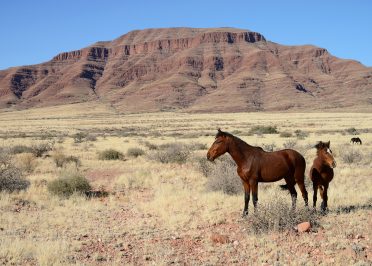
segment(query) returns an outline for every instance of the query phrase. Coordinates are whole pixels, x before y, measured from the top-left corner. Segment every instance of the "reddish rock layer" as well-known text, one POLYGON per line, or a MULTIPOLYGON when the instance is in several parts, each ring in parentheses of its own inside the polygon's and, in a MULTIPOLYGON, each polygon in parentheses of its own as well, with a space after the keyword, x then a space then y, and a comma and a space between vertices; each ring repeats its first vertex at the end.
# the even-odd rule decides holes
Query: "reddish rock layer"
POLYGON ((99 100, 112 104, 120 110, 132 112, 143 111, 175 110, 180 109, 187 111, 228 111, 287 110, 316 110, 334 108, 342 108, 367 110, 371 109, 372 97, 372 70, 355 61, 339 59, 329 54, 325 49, 312 46, 285 46, 267 41, 260 33, 230 28, 205 29, 183 28, 171 28, 169 29, 150 29, 130 32, 110 42, 100 42, 84 49, 58 54, 51 61, 37 65, 10 68, 0 72, 0 107, 16 106, 20 108, 99 100))

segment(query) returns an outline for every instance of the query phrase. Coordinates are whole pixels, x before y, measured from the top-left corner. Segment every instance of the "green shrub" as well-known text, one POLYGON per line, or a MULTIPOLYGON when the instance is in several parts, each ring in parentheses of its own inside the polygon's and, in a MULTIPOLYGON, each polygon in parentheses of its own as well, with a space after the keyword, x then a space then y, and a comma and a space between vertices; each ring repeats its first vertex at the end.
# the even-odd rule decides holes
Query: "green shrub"
POLYGON ((144 150, 143 150, 140 148, 129 148, 127 151, 127 156, 136 158, 137 157, 141 156, 145 154, 144 150))
POLYGON ((209 191, 221 191, 227 194, 231 195, 235 194, 242 193, 243 189, 242 183, 240 178, 237 174, 235 162, 228 156, 222 156, 220 160, 217 160, 213 163, 210 162, 213 168, 207 171, 207 175, 208 179, 206 183, 206 189, 209 191))
POLYGON ((25 190, 30 186, 30 182, 26 179, 24 179, 22 175, 22 171, 16 167, 14 165, 11 160, 11 157, 7 154, 2 152, 1 154, 0 152, 0 191, 15 192, 13 191, 25 190))
POLYGON ((190 149, 188 146, 181 143, 167 143, 167 144, 160 145, 159 150, 154 151, 153 153, 149 155, 149 158, 157 161, 163 163, 177 163, 182 164, 186 162, 189 157, 190 153, 190 149))
POLYGON ((91 190, 91 187, 87 179, 78 172, 70 172, 66 171, 68 172, 63 173, 60 177, 53 181, 49 182, 47 186, 48 190, 51 194, 63 197, 68 197, 75 193, 85 194, 86 192, 91 190))
POLYGON ((98 157, 101 160, 123 160, 124 158, 124 157, 123 153, 120 152, 113 149, 108 149, 101 152, 99 152, 98 157))
POLYGON ((250 135, 255 134, 261 135, 262 134, 275 134, 279 133, 276 126, 255 126, 251 128, 249 132, 250 135))

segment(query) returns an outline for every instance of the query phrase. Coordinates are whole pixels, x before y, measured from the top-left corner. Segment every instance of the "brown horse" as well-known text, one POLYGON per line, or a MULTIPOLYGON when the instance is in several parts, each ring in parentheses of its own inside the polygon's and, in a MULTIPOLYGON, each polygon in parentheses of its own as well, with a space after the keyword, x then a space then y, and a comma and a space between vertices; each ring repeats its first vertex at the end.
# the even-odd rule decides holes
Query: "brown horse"
POLYGON ((313 207, 316 208, 317 194, 317 190, 320 189, 320 194, 322 198, 321 210, 324 212, 327 210, 327 204, 328 198, 327 191, 330 183, 334 176, 333 168, 336 167, 336 162, 332 154, 330 147, 330 141, 326 142, 319 141, 315 146, 317 150, 317 156, 314 160, 311 168, 309 177, 313 183, 313 188, 314 192, 313 197, 313 207))
POLYGON ((207 154, 207 159, 212 161, 226 152, 230 154, 237 166, 237 172, 241 179, 244 187, 245 197, 243 216, 248 215, 248 206, 250 198, 250 191, 252 191, 253 203, 256 210, 258 198, 258 182, 274 182, 284 178, 292 197, 292 207, 295 208, 297 195, 295 188, 297 182, 307 207, 308 201, 307 192, 304 183, 304 173, 306 165, 305 160, 301 154, 294 150, 288 149, 272 152, 265 152, 262 148, 252 146, 229 133, 224 132, 219 129, 214 141, 207 154))

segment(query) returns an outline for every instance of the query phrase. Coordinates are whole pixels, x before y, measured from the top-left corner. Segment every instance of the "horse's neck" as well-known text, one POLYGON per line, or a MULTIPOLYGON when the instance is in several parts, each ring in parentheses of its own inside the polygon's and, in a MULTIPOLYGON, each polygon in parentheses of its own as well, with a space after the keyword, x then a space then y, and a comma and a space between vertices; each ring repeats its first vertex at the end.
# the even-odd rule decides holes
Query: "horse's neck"
POLYGON ((239 167, 240 162, 246 161, 252 151, 253 151, 254 147, 253 147, 241 140, 237 138, 234 138, 230 139, 229 149, 228 152, 239 167))
POLYGON ((318 169, 318 170, 322 171, 322 170, 330 168, 326 163, 325 159, 319 154, 317 154, 317 156, 315 160, 314 159, 314 163, 318 169))

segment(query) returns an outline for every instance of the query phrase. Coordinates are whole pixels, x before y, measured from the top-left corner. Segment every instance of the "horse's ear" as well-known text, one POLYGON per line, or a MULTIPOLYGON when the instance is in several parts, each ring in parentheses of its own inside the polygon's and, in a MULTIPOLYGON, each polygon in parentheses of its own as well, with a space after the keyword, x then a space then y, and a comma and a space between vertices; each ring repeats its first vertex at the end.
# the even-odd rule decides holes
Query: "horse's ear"
POLYGON ((326 147, 329 148, 330 148, 330 141, 329 141, 325 143, 326 147))
POLYGON ((321 149, 323 147, 323 143, 324 142, 320 141, 314 146, 316 149, 321 149))
POLYGON ((222 132, 220 128, 218 128, 218 133, 221 133, 222 132))

